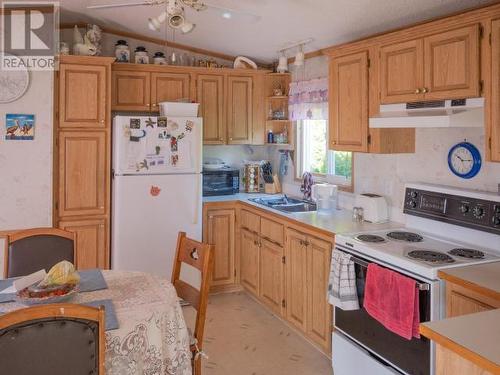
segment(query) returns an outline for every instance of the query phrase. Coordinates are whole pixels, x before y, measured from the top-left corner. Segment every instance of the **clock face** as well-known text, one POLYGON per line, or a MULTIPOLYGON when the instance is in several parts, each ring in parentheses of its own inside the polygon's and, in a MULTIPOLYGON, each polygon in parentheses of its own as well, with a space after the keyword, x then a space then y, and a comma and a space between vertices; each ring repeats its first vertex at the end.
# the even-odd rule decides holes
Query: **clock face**
POLYGON ((451 158, 452 156, 451 162, 452 168, 461 175, 466 175, 471 172, 474 166, 474 158, 472 154, 469 150, 464 147, 457 147, 452 153, 451 158))
POLYGON ((468 142, 462 142, 452 147, 448 155, 448 163, 451 170, 454 174, 462 178, 469 179, 477 175, 481 167, 481 156, 479 150, 472 144, 468 142))

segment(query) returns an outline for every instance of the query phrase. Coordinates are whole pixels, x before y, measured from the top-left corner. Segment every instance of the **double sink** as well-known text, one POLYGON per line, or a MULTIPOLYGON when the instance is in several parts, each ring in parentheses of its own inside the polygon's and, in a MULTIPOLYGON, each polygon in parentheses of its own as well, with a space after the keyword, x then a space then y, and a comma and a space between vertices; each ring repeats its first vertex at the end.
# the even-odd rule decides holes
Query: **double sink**
POLYGON ((310 201, 294 198, 290 198, 285 195, 279 197, 271 197, 249 198, 249 201, 283 212, 290 213, 305 212, 316 211, 316 204, 310 201))

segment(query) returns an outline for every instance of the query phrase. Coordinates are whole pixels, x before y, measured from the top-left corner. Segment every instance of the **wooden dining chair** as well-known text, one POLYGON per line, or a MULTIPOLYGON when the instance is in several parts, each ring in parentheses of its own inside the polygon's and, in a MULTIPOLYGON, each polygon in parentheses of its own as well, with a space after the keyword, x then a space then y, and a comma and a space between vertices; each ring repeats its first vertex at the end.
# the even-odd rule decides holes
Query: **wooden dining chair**
POLYGON ((201 356, 198 354, 202 352, 204 330, 208 300, 209 286, 210 278, 213 266, 213 254, 214 250, 213 245, 203 243, 187 238, 185 231, 178 234, 176 257, 172 275, 172 283, 176 290, 179 297, 190 304, 196 311, 196 320, 194 332, 191 339, 191 348, 192 356, 193 374, 197 375, 201 375, 201 356), (201 274, 201 286, 199 290, 180 279, 181 268, 183 262, 199 270, 201 274))
POLYGON ((27 375, 38 374, 65 375, 69 374, 76 375, 104 375, 105 331, 105 321, 104 308, 97 308, 74 304, 48 304, 17 310, 0 316, 0 373, 5 374, 27 375))
POLYGON ((43 268, 47 271, 54 265, 62 260, 66 260, 75 263, 76 241, 76 233, 54 228, 33 228, 35 229, 22 230, 8 236, 7 247, 5 254, 5 277, 9 278, 27 275, 37 271, 43 268))

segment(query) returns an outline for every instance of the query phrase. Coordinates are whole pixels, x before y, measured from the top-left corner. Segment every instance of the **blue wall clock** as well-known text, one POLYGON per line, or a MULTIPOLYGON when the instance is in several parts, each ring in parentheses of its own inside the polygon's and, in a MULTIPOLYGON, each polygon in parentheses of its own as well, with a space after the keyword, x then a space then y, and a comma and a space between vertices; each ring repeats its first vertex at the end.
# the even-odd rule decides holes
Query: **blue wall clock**
POLYGON ((448 164, 451 171, 457 176, 465 179, 469 179, 477 175, 481 168, 482 161, 480 152, 474 145, 468 142, 464 141, 453 146, 448 153, 448 164))

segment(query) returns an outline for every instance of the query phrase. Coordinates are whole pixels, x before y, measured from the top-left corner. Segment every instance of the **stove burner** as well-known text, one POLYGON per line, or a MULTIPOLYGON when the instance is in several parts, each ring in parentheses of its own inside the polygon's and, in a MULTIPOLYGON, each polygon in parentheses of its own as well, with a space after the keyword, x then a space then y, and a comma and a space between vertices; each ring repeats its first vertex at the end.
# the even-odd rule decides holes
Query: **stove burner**
POLYGON ((393 231, 393 232, 386 233, 388 237, 394 239, 409 242, 419 242, 423 241, 423 237, 420 235, 416 233, 401 231, 393 231))
POLYGON ((362 235, 358 235, 354 238, 362 242, 374 243, 378 243, 385 242, 385 239, 381 236, 369 234, 360 234, 362 235))
POLYGON ((483 259, 485 255, 484 252, 478 250, 465 248, 455 248, 448 252, 450 255, 454 255, 454 256, 472 259, 483 259))
POLYGON ((453 258, 446 254, 435 251, 425 250, 415 250, 410 252, 406 255, 410 258, 427 262, 432 263, 452 263, 456 261, 453 258))

